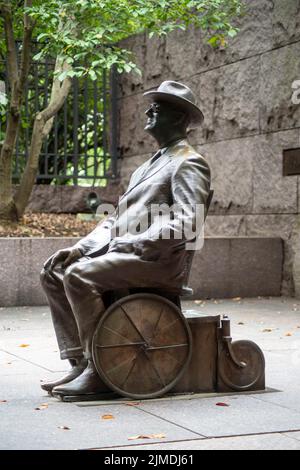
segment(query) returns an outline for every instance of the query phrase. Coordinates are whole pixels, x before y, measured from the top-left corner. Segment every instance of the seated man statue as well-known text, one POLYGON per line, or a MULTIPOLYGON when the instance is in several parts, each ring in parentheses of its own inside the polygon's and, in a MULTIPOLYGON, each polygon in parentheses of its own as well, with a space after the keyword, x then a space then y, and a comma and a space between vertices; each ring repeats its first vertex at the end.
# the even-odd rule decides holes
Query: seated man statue
MULTIPOLYGON (((115 211, 103 221, 88 235, 72 247, 60 250, 47 260, 41 275, 41 281, 49 303, 60 352, 61 359, 68 359, 72 366, 67 375, 55 382, 42 383, 42 389, 56 395, 65 396, 93 395, 103 391, 103 384, 93 364, 92 351, 92 339, 99 320, 104 312, 103 292, 119 289, 151 287, 179 293, 186 283, 189 272, 189 250, 186 246, 189 237, 184 235, 176 213, 158 228, 149 221, 150 205, 175 205, 180 208, 200 205, 206 209, 210 188, 210 172, 207 162, 187 142, 187 129, 200 125, 204 115, 196 105, 193 93, 186 85, 172 81, 165 81, 155 90, 144 93, 151 103, 146 111, 147 119, 145 130, 153 136, 158 145, 158 151, 133 173, 127 190, 121 198, 115 211), (147 223, 139 232, 131 233, 130 228, 145 222, 145 214, 147 223)), ((184 216, 194 225, 194 212, 187 209, 184 216)))

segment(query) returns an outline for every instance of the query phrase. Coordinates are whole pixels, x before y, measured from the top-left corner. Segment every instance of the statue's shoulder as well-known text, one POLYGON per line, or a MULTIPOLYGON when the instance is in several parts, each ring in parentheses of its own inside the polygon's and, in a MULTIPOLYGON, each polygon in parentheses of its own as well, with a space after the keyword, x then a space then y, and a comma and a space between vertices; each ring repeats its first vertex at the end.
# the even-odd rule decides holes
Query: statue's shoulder
POLYGON ((181 166, 184 162, 189 163, 198 163, 204 166, 209 168, 208 163, 204 156, 199 153, 187 140, 183 140, 176 145, 173 150, 173 155, 176 166, 181 166))

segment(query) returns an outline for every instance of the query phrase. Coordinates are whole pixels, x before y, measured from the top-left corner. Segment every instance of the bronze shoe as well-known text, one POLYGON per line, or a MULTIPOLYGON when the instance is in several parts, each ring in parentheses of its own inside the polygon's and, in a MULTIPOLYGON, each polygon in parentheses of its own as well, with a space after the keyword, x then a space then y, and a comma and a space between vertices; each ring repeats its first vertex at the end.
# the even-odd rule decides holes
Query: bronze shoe
POLYGON ((59 398, 67 396, 93 395, 106 392, 110 389, 103 383, 98 374, 92 361, 88 360, 88 365, 84 371, 80 376, 76 378, 72 381, 64 385, 60 385, 54 388, 52 391, 53 396, 59 398))
POLYGON ((55 381, 47 382, 41 384, 41 388, 45 391, 51 394, 54 387, 65 384, 72 381, 81 375, 84 371, 88 364, 88 362, 86 359, 82 358, 83 359, 75 360, 70 360, 70 362, 72 366, 70 370, 68 371, 66 375, 55 381))

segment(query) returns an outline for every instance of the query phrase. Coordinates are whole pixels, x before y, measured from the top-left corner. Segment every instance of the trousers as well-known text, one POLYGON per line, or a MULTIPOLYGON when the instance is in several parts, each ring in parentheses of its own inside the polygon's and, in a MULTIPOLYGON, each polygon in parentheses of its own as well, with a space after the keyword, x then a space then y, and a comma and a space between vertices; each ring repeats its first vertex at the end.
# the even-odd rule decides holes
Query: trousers
POLYGON ((94 258, 88 257, 83 257, 64 270, 60 263, 52 270, 41 270, 41 282, 47 297, 60 352, 61 359, 71 359, 84 356, 87 360, 92 358, 92 339, 98 323, 105 310, 103 299, 103 293, 109 290, 141 287, 168 288, 171 276, 173 285, 178 275, 179 286, 181 278, 181 268, 177 274, 173 270, 163 277, 159 274, 169 272, 166 265, 160 270, 159 262, 145 261, 133 253, 122 253, 113 251, 94 258))

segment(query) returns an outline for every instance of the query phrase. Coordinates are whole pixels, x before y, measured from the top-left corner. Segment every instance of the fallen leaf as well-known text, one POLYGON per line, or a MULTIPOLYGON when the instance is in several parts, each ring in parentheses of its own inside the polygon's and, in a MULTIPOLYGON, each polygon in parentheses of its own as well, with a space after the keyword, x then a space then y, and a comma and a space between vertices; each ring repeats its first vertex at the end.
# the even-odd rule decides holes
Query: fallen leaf
POLYGON ((128 440, 146 439, 162 439, 166 437, 165 434, 151 434, 147 435, 138 435, 129 437, 128 440))
POLYGON ((20 345, 19 346, 19 347, 24 348, 31 346, 28 344, 22 344, 20 345))
POLYGON ((66 430, 70 430, 70 428, 66 426, 59 426, 58 429, 66 430))
POLYGON ((126 406, 135 406, 140 405, 140 402, 129 402, 124 404, 128 405, 126 406))
POLYGON ((222 402, 218 402, 217 404, 216 402, 216 406, 227 407, 231 406, 230 405, 226 403, 222 402))
POLYGON ((109 414, 104 414, 106 415, 102 415, 101 419, 106 420, 116 419, 115 418, 113 415, 109 414))
POLYGON ((238 322, 238 325, 244 325, 246 323, 242 322, 238 322))
POLYGON ((43 410, 48 408, 48 403, 44 403, 35 408, 35 410, 43 410))
POLYGON ((265 329, 264 329, 261 331, 265 333, 266 332, 272 332, 273 330, 274 329, 267 328, 265 329))
POLYGON ((292 333, 289 332, 284 335, 287 337, 288 337, 292 336, 292 333))
POLYGON ((0 404, 3 403, 1 404, 6 403, 7 403, 7 400, 0 400, 0 404))

